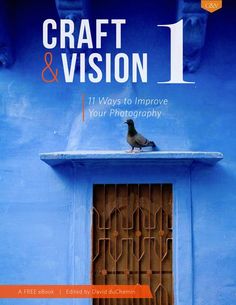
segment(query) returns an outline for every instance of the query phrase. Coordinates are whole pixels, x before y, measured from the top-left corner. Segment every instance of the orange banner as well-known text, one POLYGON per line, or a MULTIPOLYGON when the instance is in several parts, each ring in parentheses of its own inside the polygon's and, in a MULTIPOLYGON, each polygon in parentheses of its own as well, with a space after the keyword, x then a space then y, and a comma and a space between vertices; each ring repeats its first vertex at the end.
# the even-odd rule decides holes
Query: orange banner
POLYGON ((222 8, 222 0, 201 0, 201 8, 211 13, 212 13, 222 8))
POLYGON ((150 289, 148 285, 0 285, 0 298, 120 298, 139 298, 141 299, 146 298, 150 299, 152 296, 150 289))

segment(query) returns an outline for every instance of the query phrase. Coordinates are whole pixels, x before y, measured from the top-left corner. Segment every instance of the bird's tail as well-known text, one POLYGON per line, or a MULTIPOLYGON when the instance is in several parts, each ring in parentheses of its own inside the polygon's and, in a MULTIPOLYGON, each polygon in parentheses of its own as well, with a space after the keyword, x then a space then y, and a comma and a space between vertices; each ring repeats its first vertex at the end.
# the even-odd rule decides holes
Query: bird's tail
POLYGON ((156 148, 156 146, 155 142, 151 141, 150 140, 149 144, 151 147, 156 148))
POLYGON ((159 149, 155 143, 156 142, 150 141, 149 144, 151 146, 153 151, 159 151, 159 149))

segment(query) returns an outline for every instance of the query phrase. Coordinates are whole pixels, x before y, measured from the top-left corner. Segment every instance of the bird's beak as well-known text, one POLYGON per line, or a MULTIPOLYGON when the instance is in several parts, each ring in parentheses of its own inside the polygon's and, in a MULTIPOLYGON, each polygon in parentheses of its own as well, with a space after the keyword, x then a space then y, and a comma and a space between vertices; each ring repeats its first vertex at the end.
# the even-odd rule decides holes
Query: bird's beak
POLYGON ((127 121, 125 121, 124 124, 127 124, 127 121))

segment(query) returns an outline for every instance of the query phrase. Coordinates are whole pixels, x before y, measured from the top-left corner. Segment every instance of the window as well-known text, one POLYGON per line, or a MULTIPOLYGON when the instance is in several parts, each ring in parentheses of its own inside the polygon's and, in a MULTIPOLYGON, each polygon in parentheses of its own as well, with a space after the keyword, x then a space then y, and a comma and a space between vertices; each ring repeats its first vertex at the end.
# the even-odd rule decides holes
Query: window
MULTIPOLYGON (((98 284, 102 285, 111 284, 146 284, 150 286, 153 296, 152 300, 141 300, 137 299, 127 300, 118 300, 119 304, 130 304, 169 305, 173 304, 172 248, 172 184, 99 184, 93 186, 93 229, 92 252, 92 276, 93 284, 98 284)), ((104 299, 102 304, 116 304, 117 300, 111 299, 104 299)), ((101 300, 97 299, 93 300, 94 305, 100 304, 101 300)))

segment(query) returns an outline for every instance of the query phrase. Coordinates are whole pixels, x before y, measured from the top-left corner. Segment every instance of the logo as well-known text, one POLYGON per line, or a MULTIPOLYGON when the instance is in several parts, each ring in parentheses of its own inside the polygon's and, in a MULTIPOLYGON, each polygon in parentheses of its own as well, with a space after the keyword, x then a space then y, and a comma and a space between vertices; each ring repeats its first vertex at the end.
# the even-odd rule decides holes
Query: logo
POLYGON ((222 8, 222 0, 201 0, 201 8, 211 13, 212 13, 222 8))

